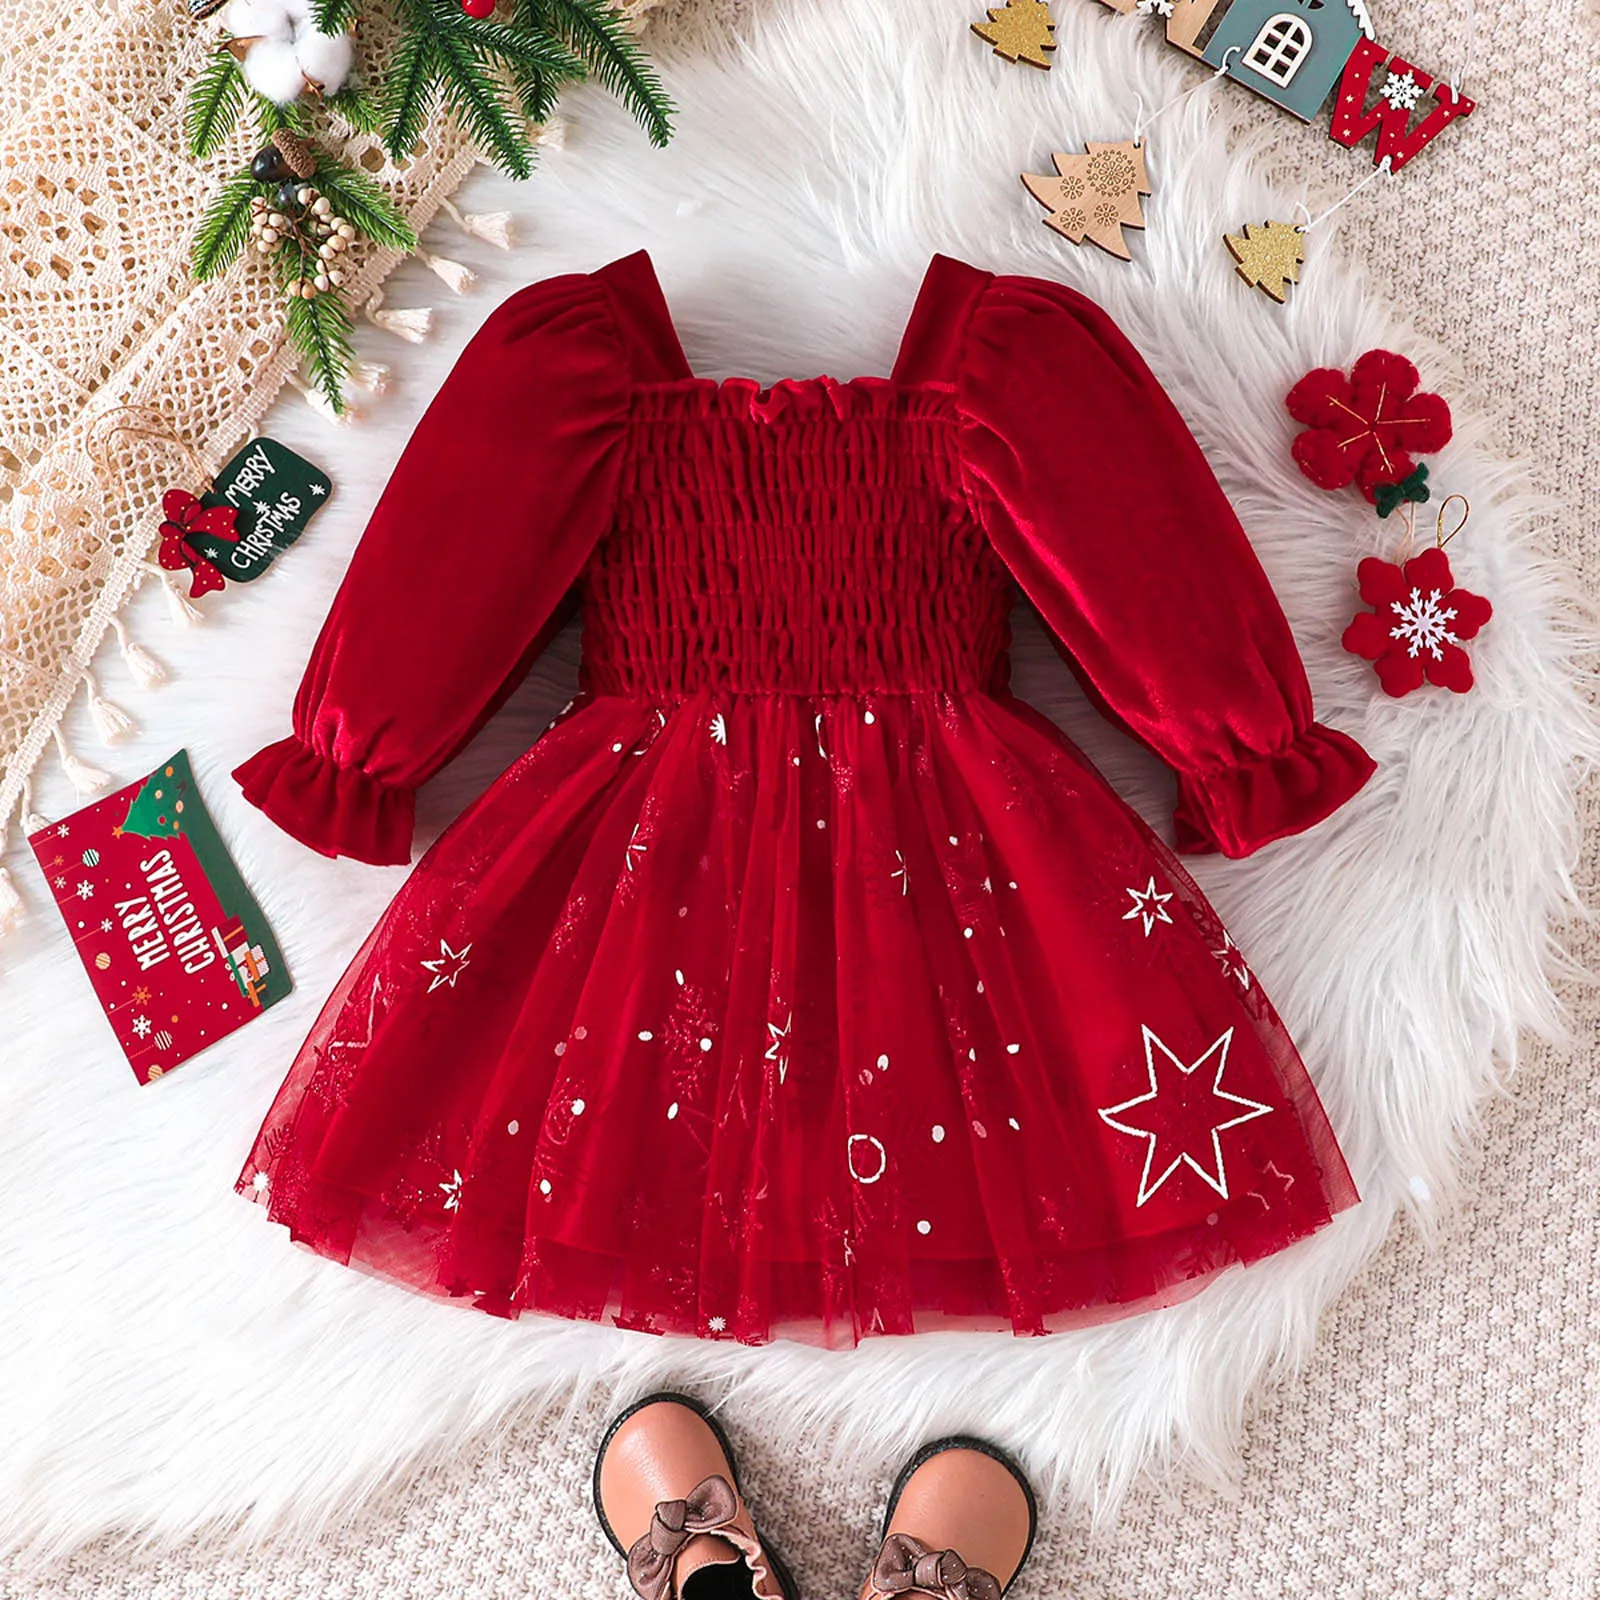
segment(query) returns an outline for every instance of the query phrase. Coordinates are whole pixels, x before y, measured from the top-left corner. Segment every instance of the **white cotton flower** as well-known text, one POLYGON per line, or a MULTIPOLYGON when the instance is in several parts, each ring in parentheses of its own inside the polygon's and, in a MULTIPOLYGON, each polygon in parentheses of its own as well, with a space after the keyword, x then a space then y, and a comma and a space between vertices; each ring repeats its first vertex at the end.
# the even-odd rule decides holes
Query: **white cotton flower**
POLYGON ((242 63, 243 74, 251 87, 266 98, 281 106, 297 99, 305 88, 305 76, 297 58, 295 46, 292 41, 265 37, 250 48, 242 63))
POLYGON ((277 38, 287 40, 292 37, 292 21, 282 0, 229 0, 219 19, 223 27, 236 38, 251 39, 277 38))
POLYGON ((353 58, 353 44, 349 34, 326 34, 312 27, 296 33, 295 52, 302 74, 326 94, 334 94, 343 86, 349 74, 353 58))
POLYGON ((241 64, 247 81, 260 94, 280 105, 293 102, 310 84, 326 94, 338 93, 349 77, 353 62, 353 40, 348 33, 324 33, 316 25, 309 0, 231 0, 220 15, 223 26, 237 38, 253 41, 241 64))

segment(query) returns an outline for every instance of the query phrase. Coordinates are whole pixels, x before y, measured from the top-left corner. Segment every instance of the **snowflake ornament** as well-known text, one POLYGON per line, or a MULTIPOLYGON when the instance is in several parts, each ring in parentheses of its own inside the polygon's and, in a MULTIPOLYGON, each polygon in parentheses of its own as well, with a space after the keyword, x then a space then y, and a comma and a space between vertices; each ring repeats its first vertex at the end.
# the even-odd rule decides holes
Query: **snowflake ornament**
POLYGON ((1410 70, 1398 73, 1391 72, 1378 92, 1394 108, 1407 111, 1413 110, 1419 103, 1423 92, 1422 87, 1410 70))
POLYGON ((1442 549, 1434 546, 1401 565, 1376 558, 1363 559, 1357 570, 1361 598, 1375 610, 1358 614, 1342 634, 1343 648, 1374 663, 1380 681, 1387 694, 1399 698, 1429 682, 1462 694, 1471 689, 1475 678, 1463 642, 1476 636, 1493 615, 1489 600, 1455 586, 1448 559, 1442 549))
POLYGON ((1136 0, 1135 9, 1138 15, 1145 17, 1155 15, 1164 18, 1172 18, 1175 9, 1173 0, 1136 0))

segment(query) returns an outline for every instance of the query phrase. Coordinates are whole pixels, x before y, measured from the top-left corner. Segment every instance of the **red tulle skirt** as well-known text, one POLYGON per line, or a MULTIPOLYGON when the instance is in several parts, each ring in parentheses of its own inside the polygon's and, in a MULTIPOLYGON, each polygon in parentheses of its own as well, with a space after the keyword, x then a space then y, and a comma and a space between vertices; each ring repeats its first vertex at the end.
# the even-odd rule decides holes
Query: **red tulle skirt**
POLYGON ((263 1128, 238 1185, 313 1249, 506 1316, 529 1310, 659 1332, 758 1341, 781 1335, 838 1344, 944 1326, 1044 1331, 1180 1298, 1221 1268, 1258 1259, 1315 1230, 1357 1197, 1293 1043, 1228 934, 1182 868, 1051 723, 1009 695, 702 696, 661 705, 614 695, 581 700, 429 851, 371 935, 317 1022, 263 1128))

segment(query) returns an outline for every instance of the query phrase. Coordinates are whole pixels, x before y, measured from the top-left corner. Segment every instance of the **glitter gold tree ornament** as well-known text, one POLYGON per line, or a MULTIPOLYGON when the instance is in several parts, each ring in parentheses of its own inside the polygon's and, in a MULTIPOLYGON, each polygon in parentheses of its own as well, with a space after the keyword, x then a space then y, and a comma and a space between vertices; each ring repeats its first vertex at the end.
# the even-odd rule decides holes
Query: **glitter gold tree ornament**
POLYGON ((1304 229, 1295 225, 1270 220, 1262 224, 1246 224, 1240 234, 1224 234, 1224 243, 1235 261, 1237 274, 1250 286, 1261 290, 1278 304, 1286 302, 1289 284, 1298 283, 1304 258, 1304 229))
POLYGON ((1086 142, 1084 154, 1053 153, 1056 175, 1022 174, 1022 181, 1034 198, 1050 212, 1046 224, 1077 245, 1087 240, 1122 260, 1132 259, 1121 229, 1145 227, 1140 197, 1150 194, 1143 143, 1132 140, 1117 142, 1086 142))
POLYGON ((1045 52, 1055 51, 1052 14, 1045 0, 1008 0, 1003 7, 987 9, 988 22, 972 24, 972 31, 993 45, 995 53, 1012 62, 1023 61, 1041 68, 1049 68, 1052 62, 1045 52))

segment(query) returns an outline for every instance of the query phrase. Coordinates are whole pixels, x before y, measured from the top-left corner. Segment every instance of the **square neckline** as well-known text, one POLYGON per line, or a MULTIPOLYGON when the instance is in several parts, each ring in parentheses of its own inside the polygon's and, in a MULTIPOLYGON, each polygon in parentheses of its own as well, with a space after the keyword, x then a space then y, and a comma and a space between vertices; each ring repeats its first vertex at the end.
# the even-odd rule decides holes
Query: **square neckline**
POLYGON ((756 406, 765 406, 777 396, 805 392, 906 392, 949 388, 953 379, 953 354, 965 321, 964 314, 939 316, 941 311, 957 312, 974 302, 994 276, 938 252, 931 255, 904 320, 889 375, 866 374, 840 381, 825 373, 804 377, 785 377, 768 384, 742 373, 716 379, 696 374, 684 349, 675 319, 648 249, 641 249, 607 263, 592 275, 606 294, 625 341, 636 385, 745 396, 756 406))

